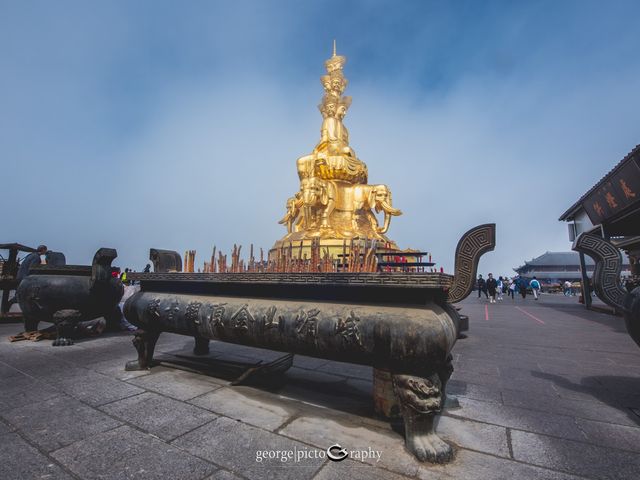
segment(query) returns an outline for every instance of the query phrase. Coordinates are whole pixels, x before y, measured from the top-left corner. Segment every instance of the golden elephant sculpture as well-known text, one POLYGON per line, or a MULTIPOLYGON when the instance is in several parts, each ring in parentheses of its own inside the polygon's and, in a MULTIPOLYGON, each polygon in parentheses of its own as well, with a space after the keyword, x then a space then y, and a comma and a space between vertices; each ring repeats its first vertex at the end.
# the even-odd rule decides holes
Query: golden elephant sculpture
MULTIPOLYGON (((390 189, 385 184, 371 185, 365 185, 359 184, 348 187, 350 191, 350 195, 345 195, 352 206, 354 212, 361 210, 368 212, 367 216, 372 226, 377 233, 383 234, 388 231, 391 216, 398 216, 402 214, 401 210, 394 208, 392 202, 392 197, 390 189), (378 221, 371 211, 374 210, 378 213, 384 211, 384 217, 383 226, 379 226, 378 221)), ((357 221, 354 214, 353 222, 357 221)))

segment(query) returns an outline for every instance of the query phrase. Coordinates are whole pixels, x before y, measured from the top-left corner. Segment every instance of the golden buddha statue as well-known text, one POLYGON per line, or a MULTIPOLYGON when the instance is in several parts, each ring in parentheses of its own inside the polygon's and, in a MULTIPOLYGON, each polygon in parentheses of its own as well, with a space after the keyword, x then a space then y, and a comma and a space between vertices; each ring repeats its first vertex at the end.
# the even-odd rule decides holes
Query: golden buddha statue
POLYGON ((342 245, 344 241, 352 239, 373 240, 383 243, 393 249, 398 247, 384 235, 388 230, 391 216, 401 215, 401 211, 392 206, 391 192, 386 185, 367 185, 368 173, 366 164, 359 159, 349 143, 349 132, 343 122, 351 103, 351 97, 343 95, 348 83, 342 72, 347 58, 336 54, 336 47, 334 41, 333 54, 325 63, 327 74, 320 79, 325 92, 318 107, 323 118, 319 141, 311 153, 297 159, 297 169, 300 181, 300 190, 287 201, 287 212, 279 223, 286 225, 288 234, 275 244, 274 249, 307 242, 319 238, 322 245, 333 248, 342 245), (373 211, 385 214, 382 226, 373 211))

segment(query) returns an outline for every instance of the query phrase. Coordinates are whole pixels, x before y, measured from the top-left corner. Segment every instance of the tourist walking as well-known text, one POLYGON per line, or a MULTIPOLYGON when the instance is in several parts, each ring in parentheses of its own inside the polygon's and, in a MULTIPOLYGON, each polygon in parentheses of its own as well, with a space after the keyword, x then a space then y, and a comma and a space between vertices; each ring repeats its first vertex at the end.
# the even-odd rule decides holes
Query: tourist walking
POLYGON ((518 283, 518 288, 521 295, 523 299, 526 299, 527 289, 527 283, 525 279, 523 278, 519 278, 518 283))
POLYGON ((541 288, 541 283, 537 280, 535 276, 533 276, 533 278, 530 283, 535 300, 539 300, 539 292, 541 288))
POLYGON ((516 285, 516 283, 514 279, 510 279, 509 281, 508 290, 508 294, 512 299, 513 300, 515 299, 516 285))
POLYGON ((572 296, 573 294, 572 290, 572 286, 571 282, 567 280, 567 281, 564 282, 564 295, 567 296, 572 296))
POLYGON ((489 295, 490 303, 496 303, 495 296, 496 298, 497 282, 495 278, 494 279, 492 273, 489 273, 488 278, 486 281, 486 288, 488 292, 489 295))
POLYGON ((504 277, 500 276, 497 281, 497 285, 496 289, 497 297, 496 297, 498 301, 502 301, 503 299, 503 291, 504 285, 503 278, 504 277))
POLYGON ((128 276, 129 270, 130 272, 129 268, 125 268, 125 270, 122 274, 121 272, 120 278, 121 282, 125 285, 129 285, 128 276))
POLYGON ((481 295, 483 292, 488 300, 488 297, 486 283, 481 274, 480 274, 477 281, 478 294, 478 298, 481 298, 481 295))

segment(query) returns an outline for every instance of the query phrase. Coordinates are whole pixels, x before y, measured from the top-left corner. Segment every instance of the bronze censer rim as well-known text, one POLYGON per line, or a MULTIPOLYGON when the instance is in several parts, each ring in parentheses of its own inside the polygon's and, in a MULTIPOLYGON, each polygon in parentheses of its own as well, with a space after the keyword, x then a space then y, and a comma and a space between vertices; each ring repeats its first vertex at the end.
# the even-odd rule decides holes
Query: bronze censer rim
POLYGON ((203 282, 217 284, 267 284, 290 285, 331 285, 347 287, 353 286, 362 287, 367 285, 394 288, 411 288, 446 289, 450 288, 454 277, 450 274, 435 272, 379 272, 375 273, 369 272, 352 273, 344 272, 337 272, 327 273, 323 272, 299 273, 264 272, 220 273, 193 273, 171 272, 169 273, 133 273, 128 276, 129 280, 140 281, 143 285, 148 282, 203 282))

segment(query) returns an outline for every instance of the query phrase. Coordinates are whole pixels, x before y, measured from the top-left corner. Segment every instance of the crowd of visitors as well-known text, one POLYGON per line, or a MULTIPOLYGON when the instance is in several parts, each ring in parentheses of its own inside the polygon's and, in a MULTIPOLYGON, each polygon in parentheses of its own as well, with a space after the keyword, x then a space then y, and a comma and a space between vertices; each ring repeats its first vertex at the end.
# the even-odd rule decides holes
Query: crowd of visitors
POLYGON ((518 293, 525 299, 529 290, 538 301, 542 285, 535 276, 530 281, 518 276, 511 278, 507 276, 500 276, 496 279, 490 272, 487 279, 483 278, 482 274, 478 275, 477 286, 478 298, 481 298, 483 294, 490 303, 496 303, 503 300, 505 292, 513 301, 518 293))

